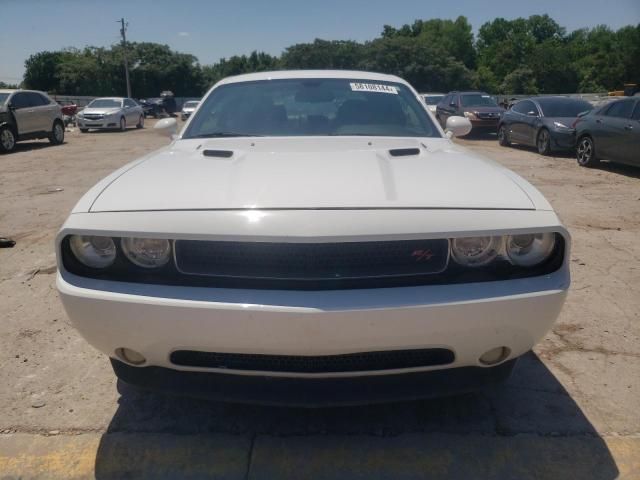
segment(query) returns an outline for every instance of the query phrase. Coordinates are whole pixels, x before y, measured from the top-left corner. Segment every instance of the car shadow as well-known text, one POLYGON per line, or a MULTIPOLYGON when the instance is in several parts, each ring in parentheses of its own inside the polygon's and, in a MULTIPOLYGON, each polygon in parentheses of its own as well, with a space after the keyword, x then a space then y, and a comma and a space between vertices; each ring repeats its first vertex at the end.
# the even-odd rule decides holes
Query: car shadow
POLYGON ((476 140, 497 141, 497 133, 490 131, 476 131, 472 130, 470 133, 462 137, 458 137, 459 139, 464 140, 476 140))
POLYGON ((635 166, 623 164, 615 163, 607 161, 601 161, 595 169, 598 169, 625 176, 638 179, 640 178, 640 166, 635 166))
POLYGON ((19 142, 15 144, 15 150, 11 153, 25 152, 37 150, 49 147, 55 147, 47 140, 42 140, 40 141, 33 141, 19 142))
MULTIPOLYGON (((196 462, 205 469, 216 458, 216 452, 194 458, 197 444, 221 434, 231 434, 231 438, 250 437, 252 446, 256 436, 265 435, 267 440, 293 437, 298 453, 328 469, 333 468, 331 456, 324 456, 312 445, 346 441, 355 446, 360 461, 377 466, 381 479, 402 476, 395 466, 376 457, 374 452, 364 447, 375 438, 383 450, 392 443, 396 455, 414 455, 417 447, 412 435, 435 434, 435 443, 451 441, 454 446, 448 452, 454 462, 488 462, 492 472, 512 472, 510 463, 523 462, 544 473, 544 478, 567 478, 567 472, 576 472, 575 477, 601 480, 618 478, 618 469, 607 446, 570 395, 534 353, 522 357, 510 379, 502 385, 475 393, 436 399, 379 405, 315 409, 257 406, 211 402, 204 400, 145 393, 118 381, 119 406, 100 442, 95 463, 95 478, 158 478, 160 471, 150 452, 159 444, 143 444, 148 436, 131 434, 170 434, 172 447, 181 446, 183 454, 177 455, 175 448, 160 454, 170 456, 171 466, 179 472, 182 463, 196 462), (523 440, 522 433, 545 444, 555 439, 585 438, 589 440, 573 443, 569 454, 549 455, 549 449, 529 448, 505 448, 505 443, 523 440), (482 439, 482 459, 468 459, 469 452, 455 448, 456 442, 468 438, 468 433, 482 439)), ((429 455, 436 445, 422 450, 422 455, 429 455)))

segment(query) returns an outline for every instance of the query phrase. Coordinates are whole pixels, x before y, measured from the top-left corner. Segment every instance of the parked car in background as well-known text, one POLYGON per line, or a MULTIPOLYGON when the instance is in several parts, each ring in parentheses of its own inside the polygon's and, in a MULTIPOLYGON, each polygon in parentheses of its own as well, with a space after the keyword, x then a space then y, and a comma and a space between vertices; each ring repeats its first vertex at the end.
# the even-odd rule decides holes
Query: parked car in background
POLYGON ((91 129, 115 129, 123 131, 130 126, 134 126, 137 128, 144 128, 144 117, 145 119, 143 108, 131 98, 115 97, 107 97, 103 98, 97 98, 92 101, 80 112, 76 116, 77 125, 82 133, 85 133, 91 129))
POLYGON ((435 115, 436 111, 437 104, 444 98, 445 94, 443 93, 421 93, 420 95, 423 99, 429 110, 431 112, 435 115))
POLYGON ((198 106, 200 102, 198 101, 188 101, 183 104, 181 112, 181 119, 184 121, 195 111, 198 106))
POLYGON ((439 102, 436 108, 436 117, 442 126, 445 126, 448 118, 452 116, 463 116, 469 119, 472 125, 472 131, 489 132, 496 132, 499 120, 505 109, 497 104, 495 98, 488 94, 483 92, 473 91, 468 92, 450 92, 439 102))
POLYGON ((164 111, 162 103, 162 99, 159 97, 157 98, 153 98, 141 99, 136 102, 143 108, 143 110, 145 117, 151 116, 157 119, 164 111))
POLYGON ((18 90, 0 89, 0 152, 10 152, 14 150, 17 142, 21 141, 46 138, 55 146, 64 142, 65 130, 62 111, 61 107, 44 92, 31 90, 18 90))
MULTIPOLYGON (((172 138, 171 144, 117 171, 98 183, 78 203, 56 237, 58 291, 72 323, 91 344, 110 357, 115 372, 125 383, 232 401, 317 405, 389 401, 465 391, 507 378, 516 361, 547 333, 557 318, 569 288, 570 236, 544 197, 532 185, 504 167, 453 143, 436 123, 409 83, 395 76, 368 72, 320 70, 263 72, 229 77, 215 84, 178 137, 176 119, 161 119, 154 128, 172 138)), ((471 127, 467 118, 449 117, 446 127, 453 135, 465 135, 471 127)))
POLYGON ((593 110, 589 113, 578 118, 575 123, 576 141, 576 153, 578 164, 587 167, 592 167, 597 165, 601 159, 633 165, 640 166, 640 97, 632 97, 612 102, 602 107, 593 110))
POLYGON ((569 150, 575 148, 575 130, 573 126, 579 114, 593 110, 592 104, 584 100, 565 97, 534 97, 519 101, 514 105, 502 116, 498 128, 498 141, 503 147, 515 143, 531 146, 535 146, 540 154, 547 155, 557 150, 569 150))

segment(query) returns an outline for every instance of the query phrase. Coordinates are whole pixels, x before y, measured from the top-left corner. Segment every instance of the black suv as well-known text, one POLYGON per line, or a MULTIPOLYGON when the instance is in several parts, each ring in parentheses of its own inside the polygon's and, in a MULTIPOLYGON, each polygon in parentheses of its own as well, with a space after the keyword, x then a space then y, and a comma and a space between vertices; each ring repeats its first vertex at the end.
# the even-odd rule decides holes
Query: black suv
POLYGON ((56 145, 64 143, 65 129, 61 107, 43 92, 26 90, 0 90, 0 152, 10 152, 14 150, 17 142, 27 140, 48 138, 52 144, 56 145))
POLYGON ((462 116, 468 118, 472 125, 472 131, 482 130, 495 132, 501 116, 506 109, 498 105, 493 97, 485 92, 474 91, 459 92, 455 91, 447 94, 438 104, 436 108, 436 117, 443 128, 445 128, 447 119, 451 116, 462 116))

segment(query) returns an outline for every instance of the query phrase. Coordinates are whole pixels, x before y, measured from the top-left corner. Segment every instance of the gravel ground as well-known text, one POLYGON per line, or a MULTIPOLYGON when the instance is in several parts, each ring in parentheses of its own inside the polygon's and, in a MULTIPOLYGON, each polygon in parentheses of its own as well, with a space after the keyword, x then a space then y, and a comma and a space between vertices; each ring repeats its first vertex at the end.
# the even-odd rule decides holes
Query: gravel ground
MULTIPOLYGON (((519 435, 597 438, 609 436, 638 437, 640 430, 640 169, 605 164, 599 169, 580 169, 571 156, 541 157, 531 149, 499 147, 494 137, 455 140, 500 162, 528 179, 546 195, 574 237, 571 258, 573 285, 558 323, 534 352, 523 357, 510 380, 500 388, 454 398, 378 406, 316 410, 228 405, 139 393, 115 381, 107 359, 87 345, 71 327, 56 295, 53 236, 76 201, 90 186, 116 168, 168 142, 150 129, 84 134, 68 131, 66 144, 51 148, 46 141, 20 144, 17 153, 0 156, 0 236, 12 237, 17 243, 14 248, 0 250, 0 432, 6 434, 115 434, 136 432, 148 434, 229 434, 249 437, 252 449, 267 437, 303 436, 312 447, 316 437, 348 440, 348 436, 384 437, 424 433, 450 435, 475 433, 495 439, 519 435)), ((591 442, 583 457, 597 458, 604 478, 613 478, 617 470, 604 442, 591 442)), ((102 435, 101 450, 108 451, 108 435, 102 435)))

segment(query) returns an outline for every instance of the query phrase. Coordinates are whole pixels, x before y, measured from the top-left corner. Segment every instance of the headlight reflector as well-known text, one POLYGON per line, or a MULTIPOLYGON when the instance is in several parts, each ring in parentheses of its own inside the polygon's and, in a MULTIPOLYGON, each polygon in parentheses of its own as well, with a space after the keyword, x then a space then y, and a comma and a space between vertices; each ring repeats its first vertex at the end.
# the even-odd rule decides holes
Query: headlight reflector
POLYGON ((501 244, 501 237, 489 236, 483 236, 481 237, 472 237, 454 238, 451 242, 451 249, 452 255, 455 261, 462 266, 475 267, 486 265, 496 258, 500 250, 501 244))
POLYGON ((122 238, 121 244, 123 252, 128 259, 136 265, 145 268, 157 268, 163 266, 169 261, 171 252, 171 245, 169 240, 163 239, 141 238, 122 238))
POLYGON ((537 233, 533 234, 514 235, 507 237, 506 246, 506 251, 509 258, 514 264, 519 266, 528 267, 536 265, 547 259, 553 251, 555 243, 555 234, 551 233, 537 233))
POLYGON ((85 265, 92 268, 105 268, 109 266, 115 261, 116 255, 116 249, 115 244, 112 238, 103 236, 90 236, 72 235, 70 239, 70 247, 73 253, 78 260, 85 265))

